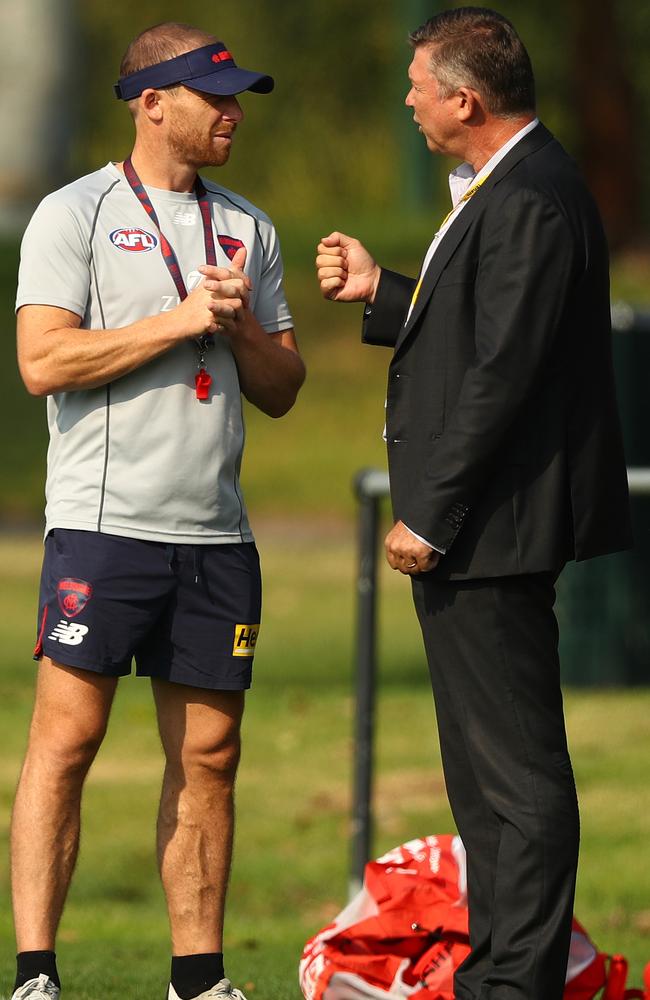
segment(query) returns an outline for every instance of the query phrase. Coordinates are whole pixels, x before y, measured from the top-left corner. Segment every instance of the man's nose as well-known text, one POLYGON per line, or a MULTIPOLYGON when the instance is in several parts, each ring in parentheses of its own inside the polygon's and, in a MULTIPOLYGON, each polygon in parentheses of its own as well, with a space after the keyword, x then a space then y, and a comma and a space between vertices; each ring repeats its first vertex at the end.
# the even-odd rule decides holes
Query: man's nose
POLYGON ((232 97, 224 106, 222 112, 223 116, 237 123, 243 119, 244 115, 242 107, 236 97, 232 97))

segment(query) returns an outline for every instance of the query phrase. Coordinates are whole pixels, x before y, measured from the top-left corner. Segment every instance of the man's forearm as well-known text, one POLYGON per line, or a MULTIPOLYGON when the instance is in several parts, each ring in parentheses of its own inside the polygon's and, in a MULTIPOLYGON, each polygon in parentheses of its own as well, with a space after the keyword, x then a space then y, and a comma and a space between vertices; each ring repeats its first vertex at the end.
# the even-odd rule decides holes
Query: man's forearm
POLYGON ((89 330, 78 327, 53 328, 41 333, 37 350, 31 350, 27 359, 19 349, 19 362, 24 381, 30 393, 41 396, 59 392, 96 388, 123 376, 167 351, 184 338, 174 324, 169 322, 163 314, 144 319, 126 327, 109 330, 89 330))
POLYGON ((94 388, 119 378, 164 353, 178 343, 190 338, 217 331, 217 317, 233 312, 233 305, 241 304, 238 298, 234 303, 218 297, 218 293, 199 286, 174 309, 145 318, 123 328, 99 330, 82 330, 80 317, 72 312, 51 306, 25 305, 18 311, 18 357, 21 374, 29 392, 35 395, 46 395, 58 392, 94 388))
POLYGON ((289 330, 274 334, 267 333, 252 314, 248 314, 246 322, 228 337, 237 365, 241 389, 246 399, 268 415, 274 417, 282 416, 292 407, 305 377, 305 367, 296 347, 293 331, 289 330))

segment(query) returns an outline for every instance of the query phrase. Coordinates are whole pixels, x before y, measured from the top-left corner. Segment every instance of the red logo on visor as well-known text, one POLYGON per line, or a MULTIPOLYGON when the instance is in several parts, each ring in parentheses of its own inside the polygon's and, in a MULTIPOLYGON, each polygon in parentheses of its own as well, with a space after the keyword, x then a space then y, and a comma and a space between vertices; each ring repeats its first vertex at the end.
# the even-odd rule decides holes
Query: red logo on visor
POLYGON ((215 53, 211 56, 211 60, 216 63, 226 61, 233 61, 233 58, 231 54, 228 50, 224 50, 220 52, 215 53))

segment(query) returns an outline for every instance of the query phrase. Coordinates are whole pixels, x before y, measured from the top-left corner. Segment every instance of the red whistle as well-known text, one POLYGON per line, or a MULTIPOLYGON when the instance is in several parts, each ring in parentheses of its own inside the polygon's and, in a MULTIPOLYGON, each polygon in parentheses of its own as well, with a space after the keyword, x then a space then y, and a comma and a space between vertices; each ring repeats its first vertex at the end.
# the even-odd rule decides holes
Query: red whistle
POLYGON ((195 377, 196 397, 200 400, 204 400, 208 399, 210 386, 212 382, 212 378, 206 369, 202 368, 197 372, 195 377))
POLYGON ((626 995, 625 989, 627 976, 628 966, 627 960, 622 955, 613 955, 610 959, 606 985, 603 994, 603 1000, 623 1000, 626 995))

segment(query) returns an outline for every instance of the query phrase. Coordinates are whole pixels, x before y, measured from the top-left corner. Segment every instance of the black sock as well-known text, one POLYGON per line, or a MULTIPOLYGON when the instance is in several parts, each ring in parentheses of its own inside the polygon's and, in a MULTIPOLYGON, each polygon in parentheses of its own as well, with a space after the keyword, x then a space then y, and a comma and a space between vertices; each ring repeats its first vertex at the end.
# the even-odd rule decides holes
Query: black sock
POLYGON ((37 979, 40 974, 46 974, 55 985, 60 988, 60 982, 56 965, 56 956, 54 951, 28 951, 19 953, 16 957, 17 963, 17 972, 14 990, 18 989, 31 979, 37 979))
POLYGON ((177 994, 181 1000, 191 1000, 215 985, 224 978, 223 953, 208 953, 193 955, 172 957, 171 968, 171 982, 177 994))

